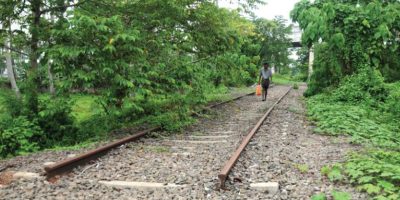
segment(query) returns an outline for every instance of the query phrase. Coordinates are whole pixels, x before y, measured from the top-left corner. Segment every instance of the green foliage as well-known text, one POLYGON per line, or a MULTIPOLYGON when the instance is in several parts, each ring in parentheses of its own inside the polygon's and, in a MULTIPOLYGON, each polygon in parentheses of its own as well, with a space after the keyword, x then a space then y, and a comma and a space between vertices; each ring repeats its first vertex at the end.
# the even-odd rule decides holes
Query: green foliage
MULTIPOLYGON (((3 77, 0 77, 0 89, 5 88, 7 89, 10 88, 10 83, 8 79, 3 77)), ((2 72, 1 68, 0 70, 0 74, 2 72)))
POLYGON ((348 192, 332 191, 333 200, 351 200, 351 194, 347 193, 348 192))
POLYGON ((286 25, 288 21, 278 15, 274 20, 260 19, 256 19, 254 22, 256 26, 257 40, 260 40, 254 42, 260 43, 261 41, 260 56, 262 60, 269 61, 271 65, 273 63, 275 68, 278 73, 283 73, 285 70, 288 71, 288 68, 291 61, 289 58, 290 52, 289 48, 292 46, 290 36, 292 29, 291 25, 286 25))
POLYGON ((304 173, 308 173, 309 169, 309 166, 306 164, 296 164, 295 166, 300 172, 304 174, 304 173))
POLYGON ((77 124, 78 129, 76 133, 75 134, 75 138, 74 142, 76 143, 80 141, 88 141, 90 142, 99 141, 108 137, 109 132, 116 129, 121 128, 122 124, 122 123, 117 120, 119 119, 115 117, 117 116, 96 114, 88 118, 79 122, 78 126, 77 124))
POLYGON ((291 14, 292 19, 297 22, 303 30, 302 38, 303 44, 310 48, 314 44, 315 50, 314 73, 310 81, 309 88, 307 95, 314 95, 331 86, 336 86, 340 81, 341 77, 351 75, 359 69, 364 67, 365 65, 372 66, 382 72, 385 78, 391 81, 399 80, 400 64, 398 47, 399 49, 398 31, 400 27, 399 19, 400 15, 398 11, 400 7, 400 3, 397 1, 384 2, 380 1, 338 1, 334 0, 322 1, 314 1, 304 0, 296 4, 291 14))
POLYGON ((313 195, 311 198, 311 200, 326 200, 327 199, 325 194, 324 193, 320 193, 320 194, 313 195))
POLYGON ((400 102, 400 82, 399 82, 392 84, 388 85, 388 87, 389 95, 388 95, 386 100, 385 103, 382 108, 387 112, 391 113, 397 117, 398 118, 400 118, 400 104, 397 102, 400 102))
MULTIPOLYGON (((6 115, 14 117, 25 117, 29 122, 40 126, 41 133, 30 139, 41 148, 51 148, 52 146, 75 145, 80 142, 95 141, 106 137, 109 131, 131 125, 160 125, 169 131, 178 130, 194 121, 190 114, 209 102, 227 98, 228 88, 252 85, 258 74, 260 59, 274 54, 274 60, 279 68, 287 67, 287 60, 290 28, 281 17, 271 21, 260 19, 252 21, 242 17, 242 13, 218 7, 213 2, 196 0, 178 1, 151 0, 145 1, 77 1, 72 5, 70 0, 61 1, 57 0, 41 1, 28 2, 22 1, 6 1, 0 9, 0 23, 17 24, 28 31, 0 31, 0 41, 7 37, 14 42, 12 47, 29 55, 29 63, 14 55, 16 70, 23 98, 18 100, 12 96, 4 100, 0 109, 8 110, 6 115), (50 97, 44 94, 44 88, 48 88, 53 81, 57 93, 50 97), (21 16, 16 10, 26 14, 21 16)), ((262 2, 259 0, 240 1, 240 6, 247 11, 262 2)))
POLYGON ((0 111, 2 111, 0 114, 0 116, 3 115, 9 116, 16 117, 22 114, 24 108, 22 100, 17 98, 13 92, 9 89, 1 89, 0 92, 0 111))
POLYGON ((314 71, 310 79, 307 90, 304 95, 307 96, 311 96, 317 94, 321 92, 326 88, 330 86, 334 86, 338 84, 342 76, 341 66, 336 57, 333 56, 334 52, 328 54, 324 52, 332 52, 326 43, 321 44, 315 45, 314 51, 316 56, 313 65, 314 71))
POLYGON ((359 189, 366 192, 371 195, 376 197, 376 199, 396 199, 400 198, 400 188, 398 187, 400 183, 400 153, 396 151, 372 150, 364 154, 356 154, 352 155, 348 162, 345 166, 345 171, 348 175, 352 184, 358 185, 359 189))
POLYGON ((39 145, 35 142, 34 137, 40 137, 43 133, 37 123, 29 121, 26 117, 18 117, 14 118, 1 116, 0 119, 0 157, 6 157, 15 155, 19 155, 30 152, 33 152, 39 149, 39 145))
POLYGON ((69 102, 63 99, 43 99, 40 103, 39 111, 37 119, 38 123, 44 133, 38 141, 42 147, 51 147, 52 145, 60 143, 65 145, 70 144, 75 144, 76 141, 78 141, 75 134, 76 134, 77 129, 74 124, 74 121, 70 114, 71 114, 71 106, 69 102))
POLYGON ((340 164, 336 164, 332 166, 325 166, 321 168, 321 174, 327 176, 330 181, 340 181, 344 178, 341 171, 342 171, 342 166, 340 164))
POLYGON ((71 113, 74 118, 75 118, 77 123, 79 123, 83 121, 92 117, 93 116, 102 112, 102 109, 100 105, 96 103, 97 97, 92 95, 86 94, 74 94, 76 95, 71 95, 71 99, 72 103, 71 108, 71 113))
POLYGON ((314 96, 308 99, 308 112, 310 119, 316 121, 317 127, 315 131, 321 133, 333 135, 344 134, 348 134, 352 136, 353 142, 375 147, 382 148, 377 150, 372 150, 362 153, 352 155, 344 165, 336 170, 327 166, 321 169, 321 173, 327 176, 331 180, 342 180, 337 178, 344 174, 349 180, 361 190, 366 192, 376 199, 399 199, 399 183, 398 176, 400 168, 399 157, 399 148, 400 144, 399 135, 399 118, 397 112, 397 108, 392 102, 397 98, 398 88, 398 83, 388 85, 384 83, 378 72, 374 71, 361 71, 361 72, 344 80, 340 83, 338 88, 328 93, 328 92, 314 96))
POLYGON ((344 78, 337 89, 332 93, 333 101, 337 101, 346 102, 353 104, 357 104, 362 103, 366 101, 374 101, 366 103, 373 103, 377 104, 382 102, 386 100, 388 92, 384 84, 383 78, 378 71, 366 68, 362 68, 356 74, 344 78))
POLYGON ((286 85, 291 84, 297 84, 298 82, 293 79, 293 78, 289 76, 291 75, 279 74, 273 74, 272 81, 273 83, 278 84, 286 85))
POLYGON ((398 90, 395 83, 390 87, 383 82, 383 78, 378 71, 362 68, 357 74, 347 77, 340 83, 338 88, 329 93, 320 94, 313 97, 308 100, 308 104, 309 108, 308 113, 310 119, 317 121, 318 128, 314 131, 333 135, 342 134, 348 134, 352 136, 354 141, 360 143, 368 141, 377 146, 391 148, 398 148, 400 142, 398 133, 399 127, 397 126, 399 119, 396 114, 398 109, 394 102, 397 98, 398 90))

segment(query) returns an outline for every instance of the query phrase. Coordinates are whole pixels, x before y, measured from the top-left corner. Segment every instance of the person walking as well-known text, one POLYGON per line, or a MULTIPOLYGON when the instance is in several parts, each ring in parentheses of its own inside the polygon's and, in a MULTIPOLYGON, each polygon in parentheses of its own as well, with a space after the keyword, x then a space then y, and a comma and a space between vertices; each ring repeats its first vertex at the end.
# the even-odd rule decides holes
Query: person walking
POLYGON ((266 99, 270 82, 272 82, 272 72, 271 70, 268 62, 263 62, 263 66, 260 70, 260 74, 258 83, 259 85, 262 84, 262 101, 266 101, 266 99), (262 83, 261 81, 262 79, 262 83))

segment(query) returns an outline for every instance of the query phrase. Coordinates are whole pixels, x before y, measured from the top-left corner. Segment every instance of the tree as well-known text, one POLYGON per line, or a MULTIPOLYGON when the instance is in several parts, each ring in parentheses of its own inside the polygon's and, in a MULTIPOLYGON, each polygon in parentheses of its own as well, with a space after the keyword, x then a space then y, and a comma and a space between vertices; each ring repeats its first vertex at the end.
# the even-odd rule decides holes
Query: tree
POLYGON ((290 54, 291 40, 289 37, 292 29, 290 25, 286 25, 287 21, 281 16, 277 16, 274 20, 260 19, 256 19, 254 23, 255 23, 257 28, 258 38, 261 42, 262 46, 260 50, 260 57, 264 60, 274 63, 277 70, 279 73, 284 67, 288 68, 290 63, 289 56, 290 54))
POLYGON ((27 101, 27 105, 31 113, 38 113, 38 92, 40 84, 39 76, 38 72, 39 64, 38 62, 43 50, 42 46, 43 42, 47 40, 46 36, 48 35, 49 30, 48 28, 50 24, 44 17, 47 14, 51 13, 57 16, 62 17, 67 8, 78 6, 86 1, 79 1, 75 4, 73 0, 33 0, 29 1, 23 0, 4 0, 0 2, 0 22, 3 23, 8 22, 11 24, 17 24, 30 34, 24 34, 24 39, 26 43, 26 46, 29 46, 29 59, 30 67, 27 73, 27 78, 28 82, 26 90, 27 101))
POLYGON ((315 45, 315 83, 319 84, 318 88, 322 89, 331 85, 338 84, 342 76, 350 75, 357 72, 357 70, 366 66, 379 69, 385 76, 390 81, 400 80, 400 63, 398 62, 400 41, 398 35, 400 28, 400 13, 398 12, 400 5, 399 1, 347 1, 327 0, 311 2, 306 0, 297 3, 291 14, 292 19, 297 22, 303 30, 302 42, 307 46, 315 45))

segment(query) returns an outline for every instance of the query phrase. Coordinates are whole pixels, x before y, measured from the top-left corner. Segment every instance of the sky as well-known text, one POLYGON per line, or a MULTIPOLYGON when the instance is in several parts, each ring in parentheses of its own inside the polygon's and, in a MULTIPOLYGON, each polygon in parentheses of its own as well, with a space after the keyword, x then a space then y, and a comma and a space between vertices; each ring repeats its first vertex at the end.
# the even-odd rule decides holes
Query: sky
MULTIPOLYGON (((263 5, 259 5, 257 10, 254 10, 254 14, 255 13, 257 17, 269 19, 274 19, 274 17, 280 15, 287 19, 290 24, 292 22, 290 18, 290 12, 293 8, 296 3, 300 1, 301 0, 265 0, 267 4, 263 5)), ((224 7, 233 9, 237 8, 237 0, 219 0, 218 2, 220 7, 224 7), (236 3, 231 3, 234 2, 236 3)), ((300 41, 301 35, 301 33, 296 31, 300 31, 295 29, 295 33, 291 33, 291 38, 295 41, 300 41)), ((294 51, 293 51, 291 55, 289 56, 293 59, 297 59, 297 56, 294 51)))
MULTIPOLYGON (((295 4, 296 3, 300 1, 298 0, 265 0, 267 4, 265 5, 260 5, 258 9, 254 11, 257 16, 260 17, 269 19, 273 19, 276 15, 281 15, 286 19, 290 21, 290 12, 293 8, 295 4)), ((235 2, 237 1, 227 0, 219 0, 219 6, 224 7, 231 8, 235 8, 237 7, 237 3, 232 3, 230 2, 235 2)))

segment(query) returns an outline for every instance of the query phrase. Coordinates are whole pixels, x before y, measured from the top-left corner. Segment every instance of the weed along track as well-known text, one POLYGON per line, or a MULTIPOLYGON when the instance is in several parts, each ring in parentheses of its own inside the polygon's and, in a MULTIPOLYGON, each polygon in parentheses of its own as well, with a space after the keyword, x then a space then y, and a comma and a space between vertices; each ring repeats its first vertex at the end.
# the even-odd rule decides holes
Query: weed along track
MULTIPOLYGON (((318 189, 328 190, 331 186, 318 175, 317 168, 329 162, 333 155, 337 161, 351 146, 345 146, 339 151, 333 151, 334 145, 330 145, 329 140, 320 136, 311 136, 307 134, 307 125, 301 115, 304 109, 299 101, 300 92, 292 89, 288 86, 276 86, 271 89, 266 103, 252 94, 218 106, 212 116, 199 119, 197 123, 187 128, 181 133, 168 134, 160 130, 152 130, 151 137, 139 137, 133 142, 109 144, 116 147, 105 151, 101 155, 83 164, 65 168, 76 157, 47 166, 47 170, 59 165, 65 176, 58 177, 56 182, 52 183, 43 176, 17 179, 0 189, 0 199, 157 199, 307 199, 319 184, 318 189), (228 164, 237 164, 224 167, 228 160, 228 164), (307 170, 316 174, 307 174, 307 170), (305 185, 293 185, 298 182, 305 185), (236 151, 235 157, 231 155, 236 151), (303 172, 298 172, 301 167, 303 172), (283 153, 278 155, 276 151, 283 153), (69 168, 68 172, 63 170, 69 168), (221 190, 221 186, 226 186, 221 190)), ((47 152, 47 161, 57 161, 62 159, 47 152)), ((25 169, 38 168, 35 164, 28 165, 25 169)))

